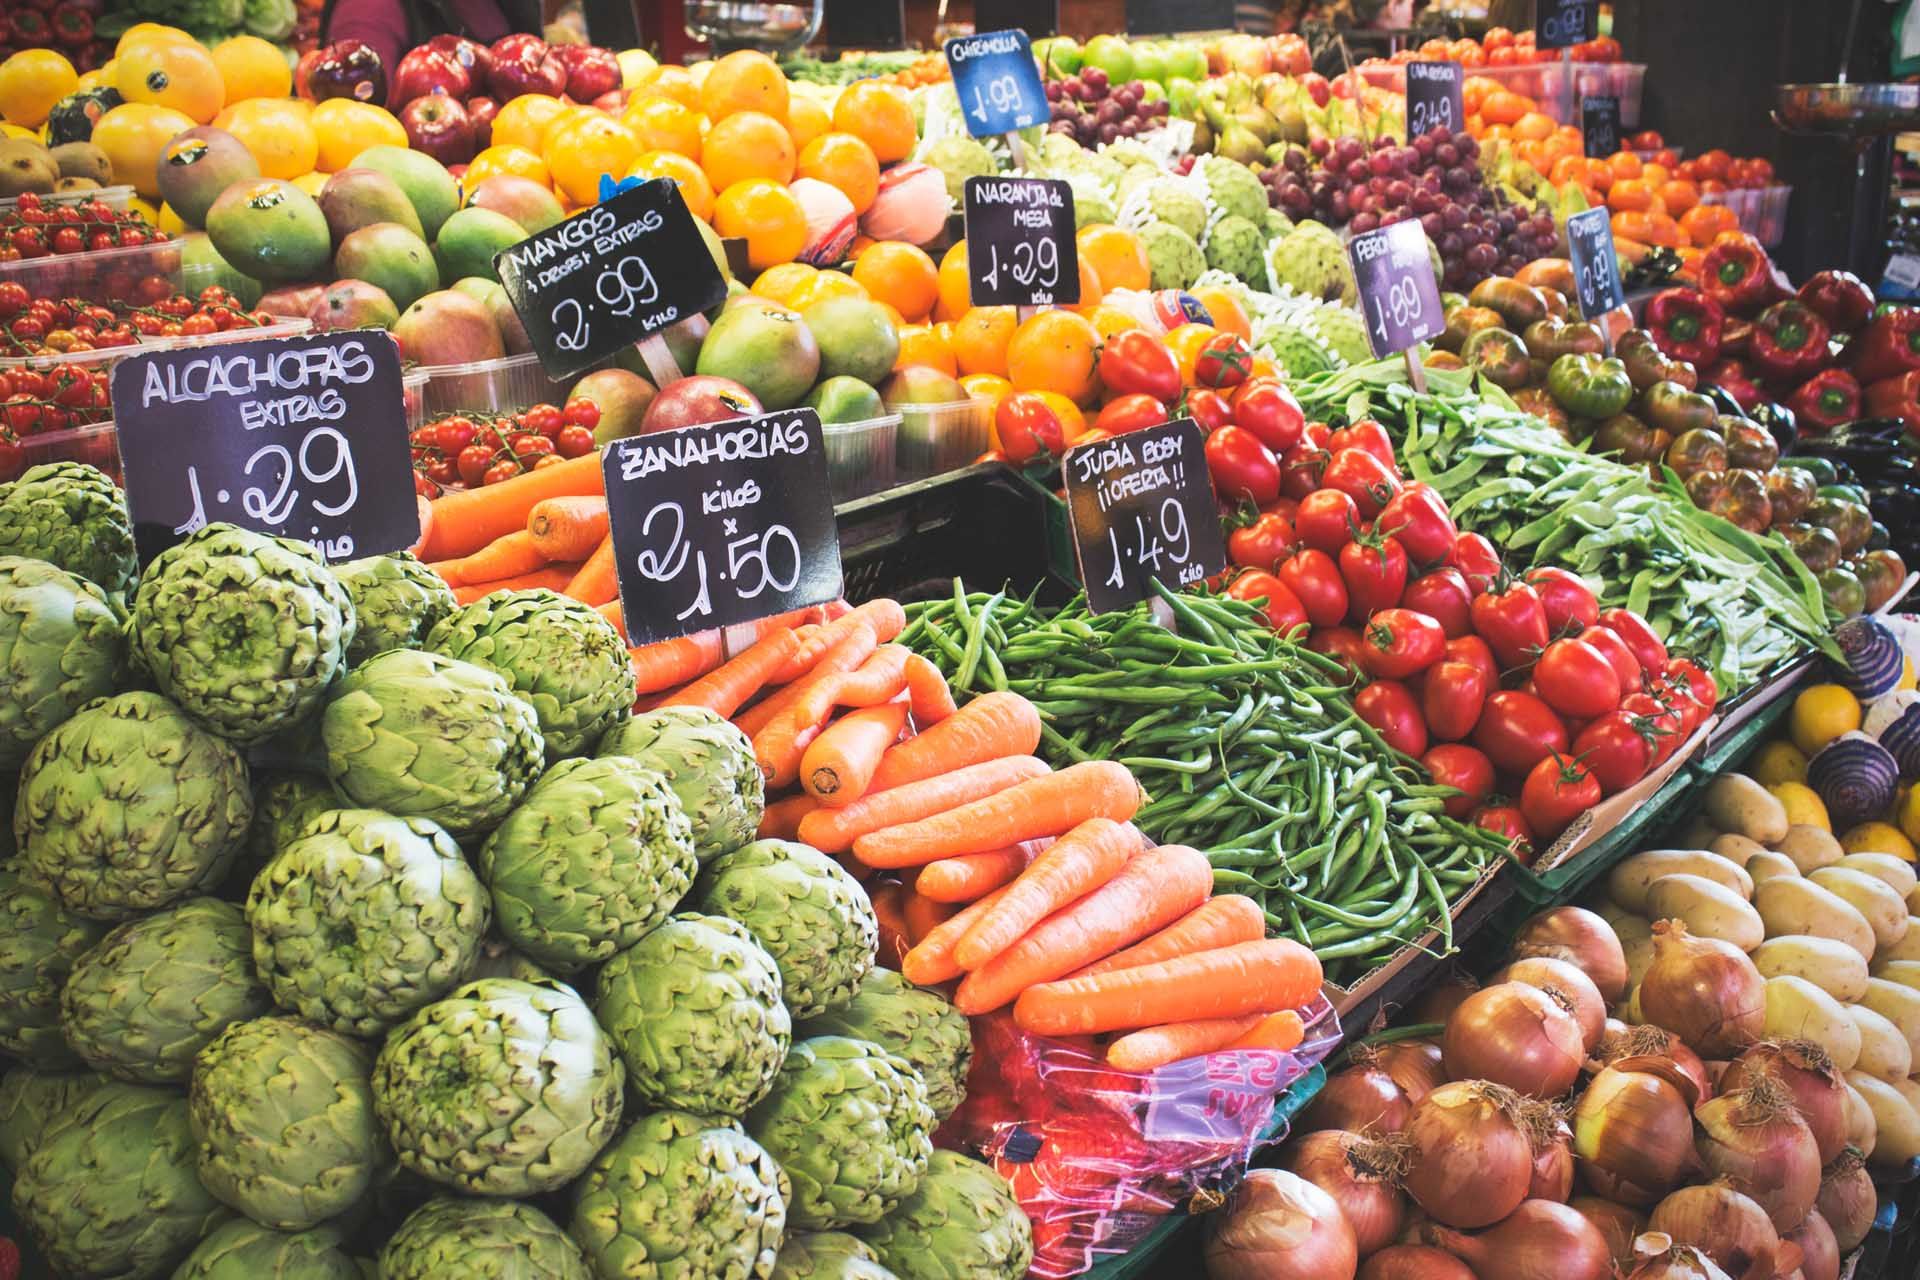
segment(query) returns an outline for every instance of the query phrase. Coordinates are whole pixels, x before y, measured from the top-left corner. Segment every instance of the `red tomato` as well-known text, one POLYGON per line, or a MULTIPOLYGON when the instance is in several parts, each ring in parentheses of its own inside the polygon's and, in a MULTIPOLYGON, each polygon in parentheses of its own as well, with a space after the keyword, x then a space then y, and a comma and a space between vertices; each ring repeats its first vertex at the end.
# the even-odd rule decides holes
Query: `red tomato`
POLYGON ((1650 767, 1656 767, 1666 761, 1678 748, 1684 740, 1682 719, 1672 706, 1648 694, 1636 693, 1623 699, 1620 710, 1630 716, 1649 733, 1652 756, 1650 767))
POLYGON ((1718 694, 1717 684, 1709 673, 1689 659, 1678 659, 1667 662, 1663 673, 1671 680, 1683 682, 1688 695, 1708 713, 1717 705, 1718 694))
POLYGON ((1402 683, 1392 680, 1375 680, 1354 694, 1354 708, 1361 718, 1376 729, 1390 746, 1412 756, 1420 756, 1428 747, 1428 732, 1419 707, 1410 690, 1402 683))
POLYGON ((1502 667, 1516 669, 1531 663, 1548 643, 1549 635, 1544 608, 1534 588, 1513 580, 1504 590, 1484 592, 1475 598, 1471 607, 1471 616, 1475 632, 1488 642, 1502 667))
POLYGON ((1380 423, 1371 419, 1363 419, 1345 428, 1332 431, 1328 447, 1335 453, 1348 448, 1359 448, 1373 455, 1397 476, 1397 461, 1390 435, 1380 423))
POLYGON ((1277 576, 1299 599, 1315 628, 1336 626, 1345 619, 1349 604, 1349 593, 1333 557, 1317 549, 1300 548, 1282 562, 1277 576))
POLYGON ((1264 601, 1263 611, 1270 624, 1283 637, 1290 635, 1296 627, 1308 624, 1308 616, 1299 599, 1280 579, 1263 569, 1254 569, 1237 575, 1225 593, 1230 597, 1244 601, 1264 601))
POLYGON ((1449 638, 1441 661, 1469 663, 1484 672, 1489 690, 1497 688, 1500 681, 1500 669, 1490 646, 1476 634, 1449 638))
POLYGON ((1476 593, 1488 591, 1502 568, 1498 552, 1490 541, 1478 533, 1462 532, 1456 536, 1448 563, 1462 572, 1476 593))
POLYGON ((1214 430, 1206 438, 1205 455, 1217 494, 1225 501, 1232 502, 1247 498, 1259 506, 1272 501, 1280 494, 1280 470, 1273 453, 1250 432, 1243 428, 1227 425, 1214 430))
POLYGON ((1654 759, 1652 723, 1616 709, 1593 720, 1574 737, 1573 751, 1590 769, 1605 793, 1612 794, 1624 790, 1646 774, 1654 759))
POLYGON ((1252 352, 1247 342, 1236 333, 1222 331, 1210 338, 1200 347, 1195 359, 1195 380, 1204 387, 1220 388, 1237 386, 1246 380, 1253 360, 1252 352))
POLYGON ((1490 796, 1495 781, 1491 763, 1484 754, 1474 748, 1453 743, 1444 743, 1433 747, 1421 756, 1421 761, 1438 784, 1457 788, 1462 794, 1444 800, 1444 812, 1450 817, 1464 819, 1490 796))
POLYGON ((1408 575, 1407 556, 1396 538, 1389 537, 1370 537, 1365 541, 1350 541, 1340 549, 1339 567, 1350 597, 1349 609, 1354 621, 1363 621, 1377 611, 1397 606, 1405 589, 1408 575))
POLYGON ((1118 396, 1103 406, 1092 427, 1115 436, 1170 421, 1169 412, 1161 401, 1143 393, 1131 393, 1118 396))
POLYGON ((1595 626, 1581 632, 1578 638, 1601 652, 1613 667, 1623 693, 1638 689, 1640 685, 1641 667, 1632 651, 1617 634, 1603 627, 1595 626))
POLYGON ((1354 500, 1363 518, 1373 519, 1402 488, 1402 483, 1392 469, 1365 449, 1350 448, 1334 451, 1331 455, 1322 478, 1322 485, 1344 492, 1354 500))
POLYGON ((1400 539, 1413 562, 1424 565, 1444 563, 1453 547, 1457 533, 1444 499, 1429 485, 1417 483, 1406 487, 1388 501, 1380 513, 1377 523, 1382 530, 1400 539))
POLYGON ((1286 450, 1281 457, 1283 491, 1289 498, 1302 499, 1319 488, 1330 454, 1326 447, 1330 432, 1323 424, 1310 423, 1304 429, 1300 440, 1286 450))
POLYGON ((1230 408, 1225 398, 1215 391, 1198 388, 1189 391, 1178 403, 1179 416, 1192 418, 1204 431, 1210 433, 1231 424, 1232 418, 1230 408))
POLYGON ((1312 651, 1330 656, 1341 663, 1351 678, 1358 678, 1364 674, 1362 662, 1366 645, 1358 631, 1344 626, 1315 628, 1307 642, 1307 647, 1312 651))
POLYGON ((1577 634, 1586 628, 1596 625, 1599 611, 1596 597, 1584 580, 1564 569, 1549 566, 1530 570, 1523 575, 1524 580, 1539 594, 1546 612, 1550 634, 1577 634))
POLYGON ((1474 812, 1471 819, 1473 824, 1505 838, 1516 861, 1523 866, 1529 866, 1535 858, 1534 836, 1520 808, 1507 804, 1483 805, 1474 812))
POLYGON ((1598 616, 1598 625, 1613 632, 1621 638, 1633 652, 1643 671, 1651 674, 1663 671, 1668 663, 1668 650, 1659 636, 1642 616, 1626 608, 1606 610, 1598 616))
POLYGON ((1171 403, 1179 397, 1182 385, 1179 370, 1171 352, 1159 339, 1141 329, 1122 331, 1107 341, 1100 353, 1100 378, 1109 391, 1122 395, 1134 393, 1146 394, 1164 403, 1171 403))
POLYGON ((1438 623, 1426 615, 1409 609, 1389 608, 1378 611, 1367 622, 1363 636, 1367 643, 1365 664, 1368 674, 1378 679, 1404 680, 1425 670, 1439 660, 1445 646, 1445 636, 1438 623))
POLYGON ((1540 760, 1555 752, 1565 752, 1570 745, 1566 726, 1548 704, 1536 695, 1518 690, 1493 692, 1487 699, 1473 735, 1473 744, 1484 751, 1502 773, 1523 777, 1540 760))
POLYGON ((1488 696, 1495 686, 1485 671, 1467 662, 1440 661, 1427 672, 1422 697, 1423 710, 1432 736, 1443 741, 1462 741, 1471 734, 1480 719, 1488 696))
POLYGON ((1469 635, 1472 628, 1470 612, 1472 593, 1464 577, 1457 569, 1442 566, 1410 582, 1403 594, 1401 605, 1427 614, 1440 624, 1449 639, 1469 635))
POLYGON ((1584 720, 1599 716, 1617 708, 1623 694, 1619 679, 1610 661, 1597 649, 1578 637, 1566 637, 1547 644, 1535 665, 1533 679, 1540 697, 1563 716, 1584 720))
POLYGON ((1065 447, 1065 429, 1057 413, 1039 395, 1029 392, 1015 392, 1002 397, 995 410, 995 428, 1002 452, 1017 467, 1037 458, 1062 453, 1065 447))
POLYGON ((1281 381, 1269 376, 1248 379, 1235 390, 1230 401, 1235 423, 1251 431, 1276 453, 1289 449, 1301 439, 1305 425, 1304 414, 1297 400, 1281 381))
POLYGON ((1527 775, 1521 792, 1521 810, 1530 827, 1542 837, 1550 840, 1564 830, 1578 816, 1598 803, 1601 797, 1601 785, 1584 762, 1553 754, 1538 761, 1527 775))
POLYGON ((1335 554, 1351 539, 1360 522, 1359 511, 1353 499, 1338 489, 1322 488, 1299 500, 1295 520, 1296 535, 1302 544, 1335 554))
POLYGON ((1232 564, 1274 571, 1290 552, 1296 537, 1294 523, 1288 516, 1277 511, 1270 511, 1256 517, 1251 523, 1235 529, 1229 534, 1227 548, 1232 564))

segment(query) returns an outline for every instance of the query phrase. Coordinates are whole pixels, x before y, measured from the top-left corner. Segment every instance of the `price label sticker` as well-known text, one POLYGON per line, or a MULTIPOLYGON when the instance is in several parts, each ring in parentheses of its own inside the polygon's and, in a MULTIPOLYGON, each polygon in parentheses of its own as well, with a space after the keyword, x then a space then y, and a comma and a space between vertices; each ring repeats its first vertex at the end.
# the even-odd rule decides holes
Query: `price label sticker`
POLYGON ((1444 312, 1423 229, 1417 221, 1406 220, 1355 236, 1347 247, 1358 285, 1370 348, 1378 360, 1404 351, 1441 334, 1445 326, 1444 312))
POLYGON ((1536 47, 1558 49, 1594 40, 1598 33, 1598 0, 1535 0, 1536 47))
POLYGON ((1181 419, 1070 449, 1063 460, 1063 474, 1078 563, 1091 606, 1097 613, 1127 609, 1154 594, 1148 583, 1156 580, 1176 589, 1187 587, 1226 568, 1226 557, 1210 474, 1204 459, 1204 434, 1192 419, 1181 419))
POLYGON ((821 425, 816 411, 802 408, 751 418, 682 428, 615 441, 602 456, 622 607, 630 643, 637 646, 754 620, 836 599, 842 592, 841 562, 821 425))
POLYGON ((208 523, 223 522, 311 544, 331 562, 403 549, 420 540, 398 348, 389 334, 377 328, 129 355, 114 366, 111 387, 128 500, 141 564, 208 523))
POLYGON ((1064 180, 1015 177, 970 177, 965 180, 963 207, 971 304, 978 306, 1000 305, 1033 306, 1076 303, 1081 296, 1072 187, 1064 180))
POLYGON ((944 50, 969 134, 975 137, 998 135, 1046 122, 1050 115, 1028 34, 1024 30, 1010 29, 952 38, 945 42, 944 50))
POLYGON ((1583 317, 1591 319, 1626 305, 1607 208, 1597 208, 1568 216, 1566 223, 1570 260, 1574 273, 1578 307, 1583 317))
POLYGON ((1619 98, 1612 96, 1596 96, 1585 96, 1581 100, 1582 133, 1584 154, 1590 158, 1603 158, 1611 156, 1620 150, 1622 129, 1619 98))
POLYGON ((1410 139, 1437 127, 1453 132, 1462 129, 1465 118, 1463 99, 1463 67, 1454 61, 1417 61, 1406 64, 1406 90, 1408 133, 1410 139))
POLYGON ((656 178, 619 193, 495 255, 496 270, 544 368, 555 379, 571 377, 664 328, 718 304, 726 295, 726 283, 674 181, 656 178))

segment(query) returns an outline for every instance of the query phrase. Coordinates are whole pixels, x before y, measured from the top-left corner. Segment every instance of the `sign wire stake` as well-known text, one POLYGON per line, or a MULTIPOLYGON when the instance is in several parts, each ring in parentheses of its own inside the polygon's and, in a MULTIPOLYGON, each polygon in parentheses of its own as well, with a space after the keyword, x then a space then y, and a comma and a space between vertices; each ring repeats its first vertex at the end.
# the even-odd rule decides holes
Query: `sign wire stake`
POLYGON ((657 389, 663 389, 670 383, 679 381, 686 376, 678 365, 663 335, 654 334, 640 340, 636 346, 657 389))

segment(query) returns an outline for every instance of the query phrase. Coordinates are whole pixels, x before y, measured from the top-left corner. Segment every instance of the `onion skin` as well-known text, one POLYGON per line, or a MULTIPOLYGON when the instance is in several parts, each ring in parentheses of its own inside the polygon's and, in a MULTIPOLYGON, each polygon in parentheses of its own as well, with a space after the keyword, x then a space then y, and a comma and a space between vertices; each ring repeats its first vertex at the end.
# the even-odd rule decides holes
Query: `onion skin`
POLYGON ((1810 1211, 1799 1227, 1782 1238, 1800 1247, 1802 1256, 1800 1269, 1805 1280, 1839 1280, 1840 1252, 1832 1229, 1818 1211, 1810 1211))
POLYGON ((1387 1166, 1404 1163, 1404 1155, 1355 1133, 1325 1130, 1309 1133, 1293 1144, 1284 1167, 1326 1192, 1340 1208, 1353 1232, 1359 1256, 1365 1257, 1389 1245, 1403 1228, 1408 1200, 1389 1171, 1382 1176, 1369 1176, 1368 1165, 1387 1166))
POLYGON ((1571 1195, 1575 1169, 1571 1146, 1571 1130, 1565 1121, 1555 1118, 1555 1131, 1546 1145, 1536 1150, 1532 1166, 1532 1174, 1527 1193, 1527 1199, 1542 1199, 1565 1204, 1571 1195))
POLYGON ((1210 1280, 1266 1280, 1279 1275, 1296 1276, 1304 1280, 1352 1280, 1358 1268, 1358 1254, 1353 1231, 1333 1199, 1315 1185, 1285 1170, 1259 1169, 1251 1171, 1215 1217, 1203 1253, 1210 1280))
POLYGON ((1777 1232, 1763 1208, 1748 1197, 1721 1183, 1685 1187, 1664 1198, 1649 1217, 1649 1230, 1666 1234, 1677 1244, 1691 1245, 1709 1256, 1715 1264, 1737 1280, 1750 1275, 1770 1277, 1781 1246, 1777 1232))
POLYGON ((1457 1258, 1443 1250, 1425 1245, 1397 1245, 1370 1256, 1360 1268, 1357 1280, 1478 1280, 1473 1271, 1457 1258))
POLYGON ((1635 1244, 1635 1263, 1626 1280, 1734 1280, 1702 1252, 1692 1246, 1675 1244, 1663 1233, 1649 1232, 1642 1235, 1635 1244))
POLYGON ((1385 1136, 1401 1133, 1411 1115, 1414 1105, 1389 1075, 1375 1063, 1360 1063, 1332 1075, 1302 1118, 1301 1125, 1309 1131, 1329 1129, 1385 1136))
POLYGON ((1695 1143, 1707 1171, 1764 1208, 1777 1232, 1791 1231, 1815 1206, 1819 1190, 1821 1167, 1812 1133, 1793 1108, 1783 1087, 1766 1078, 1750 1089, 1724 1095, 1697 1108, 1694 1116, 1701 1130, 1695 1143))
POLYGON ((1429 1039, 1415 1038, 1382 1045, 1378 1051, 1378 1062, 1405 1094, 1410 1104, 1416 1108, 1435 1089, 1448 1082, 1449 1077, 1444 1065, 1441 1045, 1429 1039))
POLYGON ((1655 923, 1655 957, 1636 993, 1642 1017, 1678 1035, 1686 1045, 1704 1058, 1726 1058, 1760 1040, 1765 1025, 1765 982, 1747 955, 1732 944, 1712 938, 1692 936, 1679 920, 1663 920, 1655 923))
POLYGON ((1598 1197, 1582 1196, 1569 1200, 1569 1205, 1595 1225, 1607 1240, 1616 1262, 1623 1269, 1630 1265, 1634 1257, 1634 1241, 1646 1227, 1646 1215, 1631 1207, 1598 1197))
POLYGON ((1516 960, 1489 977, 1488 986, 1505 982, 1518 982, 1562 995, 1572 1007, 1572 1013, 1581 1030, 1584 1052, 1591 1054, 1599 1045, 1607 1023, 1606 1003, 1593 982, 1584 972, 1567 961, 1541 956, 1516 960))
POLYGON ((1692 1127, 1692 1082, 1672 1061, 1664 1057, 1643 1056, 1621 1058, 1594 1076, 1576 1104, 1573 1116, 1573 1148, 1584 1181, 1606 1199, 1643 1208, 1653 1206, 1697 1166, 1692 1127))
POLYGON ((1479 1280, 1610 1280, 1614 1272, 1612 1252, 1604 1234, 1585 1217, 1567 1205, 1530 1199, 1490 1229, 1471 1235, 1442 1228, 1430 1228, 1430 1240, 1465 1261, 1479 1280))
POLYGON ((1544 1099, 1565 1095, 1577 1080, 1584 1055, 1581 1029, 1571 1013, 1545 991, 1522 983, 1506 982, 1480 990, 1461 1004, 1447 1024, 1443 1047, 1445 1069, 1456 1079, 1487 1079, 1530 1097, 1544 1099))
POLYGON ((1627 1056, 1656 1056, 1668 1059, 1692 1081, 1695 1091, 1693 1106, 1710 1099, 1716 1093, 1706 1064, 1673 1033, 1650 1024, 1618 1024, 1617 1032, 1609 1019, 1610 1026, 1595 1056, 1603 1063, 1611 1064, 1627 1056))
POLYGON ((1850 1252, 1864 1240, 1871 1230, 1878 1208, 1876 1191, 1856 1150, 1851 1148, 1825 1170, 1815 1209, 1828 1224, 1842 1253, 1850 1252))
POLYGON ((1436 1221, 1459 1229, 1488 1226, 1506 1217, 1523 1202, 1532 1174, 1532 1146, 1518 1121, 1522 1102, 1511 1090, 1479 1080, 1442 1085, 1417 1106, 1405 1134, 1413 1149, 1413 1165, 1404 1181, 1408 1193, 1436 1221))
POLYGON ((1513 960, 1542 956, 1566 961, 1588 975, 1608 1005, 1616 1004, 1628 994, 1628 968, 1621 940, 1603 917, 1582 907, 1564 906, 1536 914, 1518 928, 1510 955, 1513 960))
POLYGON ((1723 1091, 1732 1092, 1750 1087, 1761 1078, 1772 1078, 1785 1087, 1795 1109, 1814 1136, 1822 1167, 1832 1162, 1845 1149, 1848 1123, 1846 1087, 1823 1048, 1806 1041, 1764 1042, 1742 1052, 1719 1082, 1723 1091))

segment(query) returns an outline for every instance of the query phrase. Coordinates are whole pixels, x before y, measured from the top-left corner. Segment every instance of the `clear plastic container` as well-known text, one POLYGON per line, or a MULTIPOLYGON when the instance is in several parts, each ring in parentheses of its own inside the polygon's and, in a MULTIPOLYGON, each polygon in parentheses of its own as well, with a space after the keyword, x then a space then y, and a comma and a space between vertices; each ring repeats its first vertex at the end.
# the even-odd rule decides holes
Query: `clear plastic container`
POLYGON ((426 416, 465 412, 513 413, 537 403, 563 403, 569 382, 551 380, 540 365, 537 354, 525 353, 506 357, 452 365, 420 366, 419 371, 427 376, 423 391, 426 416))
MULTIPOLYGON (((126 212, 136 191, 131 185, 114 185, 94 189, 40 194, 39 199, 43 205, 68 205, 84 203, 93 200, 99 200, 115 212, 126 212)), ((11 212, 18 207, 18 197, 0 198, 0 216, 11 212)))
POLYGON ((32 296, 50 298, 78 297, 105 305, 150 296, 153 287, 142 285, 154 277, 166 283, 168 293, 185 288, 181 246, 176 240, 73 254, 0 261, 0 283, 17 282, 24 285, 32 296))
MULTIPOLYGON (((75 372, 90 377, 100 375, 110 379, 112 366, 128 356, 151 348, 141 343, 79 351, 0 357, 0 376, 24 369, 58 377, 62 373, 75 372)), ((111 409, 103 408, 74 408, 67 410, 77 425, 84 426, 111 418, 111 409)))
MULTIPOLYGON (((1506 89, 1536 100, 1539 110, 1559 123, 1579 124, 1579 99, 1586 96, 1613 96, 1619 98, 1622 128, 1635 129, 1639 124, 1646 65, 1630 63, 1572 63, 1571 90, 1564 64, 1555 61, 1511 66, 1468 68, 1467 75, 1493 80, 1506 89)), ((1403 64, 1373 64, 1359 68, 1364 79, 1373 86, 1404 93, 1405 71, 1403 64)))
POLYGON ((1701 203, 1723 205, 1732 210, 1739 221, 1740 228, 1760 241, 1763 246, 1770 248, 1778 245, 1784 237, 1787 213, 1792 191, 1791 185, 1776 185, 1762 188, 1735 188, 1722 192, 1705 193, 1701 197, 1701 203))
POLYGON ((901 415, 896 413, 865 420, 823 426, 830 485, 834 499, 842 502, 866 496, 892 486, 896 481, 896 455, 901 415))
POLYGON ((983 399, 970 398, 962 401, 892 405, 899 418, 897 450, 897 482, 906 483, 965 467, 990 447, 991 402, 983 399))

